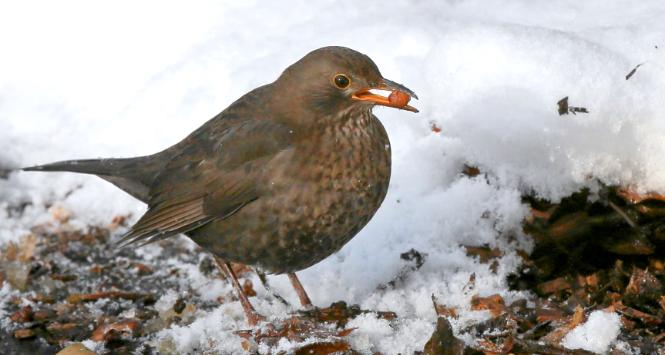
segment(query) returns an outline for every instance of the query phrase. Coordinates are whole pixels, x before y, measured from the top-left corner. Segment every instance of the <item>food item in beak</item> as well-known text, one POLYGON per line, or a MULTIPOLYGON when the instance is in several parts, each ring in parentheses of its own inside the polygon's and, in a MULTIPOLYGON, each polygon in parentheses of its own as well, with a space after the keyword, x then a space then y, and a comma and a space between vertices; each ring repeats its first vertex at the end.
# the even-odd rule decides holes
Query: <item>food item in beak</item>
POLYGON ((410 96, 406 93, 396 90, 392 91, 388 98, 389 101, 391 105, 398 108, 402 108, 406 106, 409 102, 410 100, 410 96))

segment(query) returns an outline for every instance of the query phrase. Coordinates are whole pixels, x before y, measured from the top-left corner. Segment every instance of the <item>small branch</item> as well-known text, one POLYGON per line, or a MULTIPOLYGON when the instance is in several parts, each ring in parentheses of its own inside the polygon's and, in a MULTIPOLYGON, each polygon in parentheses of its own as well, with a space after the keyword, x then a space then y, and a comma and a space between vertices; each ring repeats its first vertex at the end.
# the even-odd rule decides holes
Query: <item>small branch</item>
POLYGON ((609 206, 613 209, 633 228, 637 228, 637 226, 636 222, 631 219, 623 210, 614 203, 612 201, 608 201, 609 206))

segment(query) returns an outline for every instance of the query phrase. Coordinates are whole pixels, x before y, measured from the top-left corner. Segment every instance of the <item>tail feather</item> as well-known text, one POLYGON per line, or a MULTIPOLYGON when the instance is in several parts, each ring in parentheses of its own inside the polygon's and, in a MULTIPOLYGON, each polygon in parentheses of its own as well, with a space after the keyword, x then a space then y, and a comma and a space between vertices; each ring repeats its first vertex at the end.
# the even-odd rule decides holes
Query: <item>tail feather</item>
POLYGON ((150 185, 159 170, 159 166, 156 165, 157 160, 152 159, 148 156, 143 157, 112 159, 92 159, 63 161, 42 165, 27 167, 21 170, 26 171, 67 172, 72 172, 96 175, 112 183, 125 191, 131 195, 143 201, 147 201, 150 185))
POLYGON ((132 159, 96 159, 74 160, 63 161, 41 165, 23 168, 24 171, 64 171, 82 173, 100 175, 98 174, 108 175, 113 174, 118 167, 123 166, 123 161, 132 159))

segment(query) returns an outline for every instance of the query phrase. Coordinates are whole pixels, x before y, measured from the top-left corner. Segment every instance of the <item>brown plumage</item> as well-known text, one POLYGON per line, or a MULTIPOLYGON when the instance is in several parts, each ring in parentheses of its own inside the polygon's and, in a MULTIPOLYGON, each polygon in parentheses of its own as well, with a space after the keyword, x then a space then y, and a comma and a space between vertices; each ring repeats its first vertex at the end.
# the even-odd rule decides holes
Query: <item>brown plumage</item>
POLYGON ((373 61, 365 55, 344 47, 324 47, 310 53, 286 69, 275 82, 252 90, 174 146, 150 156, 136 158, 69 161, 28 168, 24 170, 67 171, 95 174, 109 181, 148 204, 149 209, 122 239, 123 243, 146 243, 183 233, 221 259, 255 266, 272 273, 290 273, 309 267, 337 251, 367 223, 382 203, 389 185, 391 161, 389 140, 381 122, 370 112, 376 104, 418 112, 404 100, 393 100, 370 93, 369 89, 383 89, 414 97, 414 93, 406 88, 383 78, 373 61))

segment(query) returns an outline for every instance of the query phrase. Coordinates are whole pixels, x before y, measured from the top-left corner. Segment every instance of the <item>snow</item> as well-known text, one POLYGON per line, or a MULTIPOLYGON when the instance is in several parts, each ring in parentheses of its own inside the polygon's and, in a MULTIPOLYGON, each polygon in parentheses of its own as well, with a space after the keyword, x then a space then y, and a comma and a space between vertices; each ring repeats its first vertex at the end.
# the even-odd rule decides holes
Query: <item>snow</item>
POLYGON ((363 353, 377 353, 375 352, 395 354, 398 353, 404 354, 409 353, 413 350, 413 344, 425 344, 430 338, 433 328, 428 322, 424 322, 414 319, 409 319, 399 322, 396 329, 387 320, 379 319, 373 314, 365 314, 357 317, 347 324, 347 328, 359 328, 350 334, 350 343, 354 349, 363 353))
MULTIPOLYGON (((374 110, 387 128, 393 147, 393 175, 388 196, 373 221, 337 254, 298 274, 316 306, 340 300, 360 304, 362 308, 396 311, 401 320, 395 327, 367 314, 353 321, 352 343, 364 351, 391 353, 420 351, 436 323, 430 295, 457 309, 460 317, 452 323, 456 330, 487 317, 484 312, 471 312, 469 302, 473 295, 501 294, 508 301, 529 295, 508 291, 504 278, 520 264, 515 250, 530 248, 530 239, 521 232, 520 221, 529 213, 519 198, 526 190, 554 200, 582 187, 597 187, 597 182, 629 184, 641 190, 665 190, 665 122, 661 108, 664 96, 665 3, 655 0, 633 1, 425 1, 330 1, 228 2, 201 1, 197 3, 116 1, 111 5, 83 1, 47 2, 3 2, 0 10, 0 168, 27 166, 63 159, 132 156, 152 153, 175 143, 248 90, 273 80, 285 67, 313 49, 326 45, 345 45, 370 55, 386 77, 405 84, 419 94, 419 115, 383 108, 374 110), (405 264, 398 255, 413 248, 429 254, 423 267, 394 289, 378 290, 376 286, 391 280, 405 264), (506 252, 496 272, 466 255, 460 244, 497 246, 506 252), (589 114, 558 116, 555 102, 568 95, 571 105, 587 107, 589 114), (464 164, 476 165, 488 175, 471 178, 459 174, 464 164), (639 63, 644 63, 629 81, 624 76, 639 63), (431 122, 442 128, 441 134, 430 131, 431 122), (469 287, 472 273, 477 281, 469 287)), ((0 241, 16 240, 34 224, 52 219, 45 205, 57 201, 73 213, 73 223, 109 223, 113 215, 130 214, 135 221, 146 207, 99 178, 73 174, 16 172, 0 182, 0 241)), ((189 327, 173 327, 158 334, 155 341, 180 352, 204 349, 228 354, 242 348, 233 331, 245 326, 237 302, 200 315, 189 327)), ((613 315, 593 313, 587 324, 568 341, 599 335, 603 338, 593 349, 608 347, 610 334, 599 323, 615 327, 613 315)), ((191 276, 182 282, 198 283, 208 299, 228 288, 224 283, 205 281, 192 265, 183 265, 191 276)), ((274 304, 259 288, 255 303, 260 313, 284 316, 289 310, 274 304)), ((270 278, 276 291, 297 305, 297 300, 284 275, 270 278)), ((147 259, 154 255, 150 246, 144 248, 147 259)))
POLYGON ((562 345, 569 349, 581 349, 590 351, 601 354, 607 352, 610 346, 616 339, 619 334, 621 326, 620 316, 616 313, 599 310, 591 313, 587 321, 583 324, 577 326, 566 335, 562 341, 562 345))
POLYGON ((224 305, 211 312, 200 316, 192 323, 186 327, 174 326, 159 333, 157 342, 157 350, 161 353, 182 353, 191 352, 222 351, 228 353, 243 353, 243 349, 241 345, 241 338, 233 332, 243 325, 235 322, 229 322, 229 318, 238 319, 242 319, 243 315, 242 310, 238 305, 224 305))

